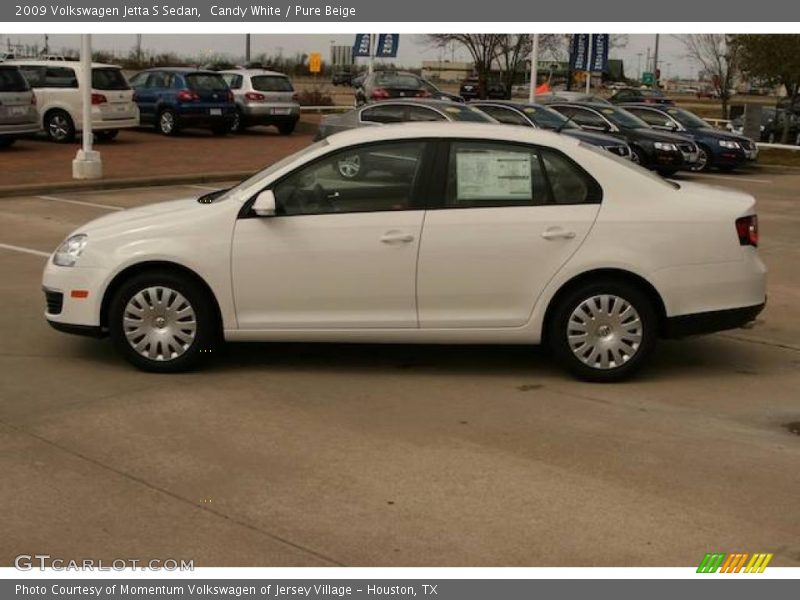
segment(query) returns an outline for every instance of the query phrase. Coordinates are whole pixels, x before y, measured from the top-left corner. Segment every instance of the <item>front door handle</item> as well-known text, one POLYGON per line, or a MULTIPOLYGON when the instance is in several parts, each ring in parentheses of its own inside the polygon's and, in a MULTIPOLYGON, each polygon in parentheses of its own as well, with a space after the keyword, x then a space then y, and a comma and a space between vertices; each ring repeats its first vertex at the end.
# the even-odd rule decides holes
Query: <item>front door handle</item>
POLYGON ((552 227, 547 229, 541 234, 542 238, 547 240, 566 239, 572 239, 576 237, 576 233, 572 231, 565 230, 559 227, 552 227))
POLYGON ((408 234, 397 231, 389 231, 384 234, 380 239, 381 243, 391 244, 404 243, 408 243, 413 242, 415 238, 413 234, 408 234))

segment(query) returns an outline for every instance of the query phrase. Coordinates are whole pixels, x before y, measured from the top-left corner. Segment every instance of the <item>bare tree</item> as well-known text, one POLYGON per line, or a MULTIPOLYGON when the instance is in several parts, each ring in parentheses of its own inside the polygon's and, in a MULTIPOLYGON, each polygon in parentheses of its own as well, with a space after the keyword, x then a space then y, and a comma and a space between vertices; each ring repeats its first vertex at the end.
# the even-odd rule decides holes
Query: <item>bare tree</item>
POLYGON ((478 78, 479 94, 481 98, 485 98, 492 64, 504 34, 431 34, 426 36, 429 43, 446 49, 450 43, 460 45, 467 49, 473 59, 474 69, 478 78))
POLYGON ((729 109, 730 93, 738 67, 738 46, 733 41, 732 36, 725 34, 692 34, 679 37, 686 49, 687 57, 693 60, 702 67, 704 71, 711 76, 712 83, 719 96, 722 107, 722 118, 728 119, 729 109))

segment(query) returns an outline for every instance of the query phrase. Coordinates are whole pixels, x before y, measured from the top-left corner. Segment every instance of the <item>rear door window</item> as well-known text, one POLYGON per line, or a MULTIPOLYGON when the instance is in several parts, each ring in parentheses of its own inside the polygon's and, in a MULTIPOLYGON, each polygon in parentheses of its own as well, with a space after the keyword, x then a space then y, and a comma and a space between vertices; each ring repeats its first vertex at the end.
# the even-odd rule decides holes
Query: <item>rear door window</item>
POLYGON ((92 71, 92 88, 100 90, 127 90, 131 88, 120 70, 113 68, 94 68, 92 71))
POLYGON ((30 89, 29 85, 23 76, 17 68, 0 66, 0 92, 17 92, 26 91, 30 89))
POLYGON ((440 113, 427 107, 415 106, 408 106, 408 120, 418 122, 446 121, 447 119, 440 113))
POLYGON ((390 105, 380 105, 368 108, 362 111, 361 116, 361 120, 365 122, 390 123, 404 122, 406 120, 405 111, 405 105, 390 105))
POLYGON ((531 125, 529 121, 515 110, 497 106, 481 106, 480 110, 486 113, 501 123, 508 124, 525 126, 530 127, 531 125))
POLYGON ((293 92, 293 87, 291 82, 287 77, 272 75, 260 75, 251 77, 252 88, 257 91, 268 92, 293 92))
POLYGON ((57 88, 78 88, 78 81, 74 69, 65 67, 46 67, 45 72, 45 76, 44 87, 57 88))

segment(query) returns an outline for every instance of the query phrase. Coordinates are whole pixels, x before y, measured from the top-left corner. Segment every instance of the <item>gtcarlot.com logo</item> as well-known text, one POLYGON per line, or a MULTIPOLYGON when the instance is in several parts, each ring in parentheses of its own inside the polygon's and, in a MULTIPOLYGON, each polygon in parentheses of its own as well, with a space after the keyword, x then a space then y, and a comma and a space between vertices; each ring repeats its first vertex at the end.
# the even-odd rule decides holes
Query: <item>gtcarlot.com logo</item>
POLYGON ((25 554, 16 556, 14 563, 16 570, 29 571, 35 569, 43 570, 50 569, 57 571, 123 571, 128 569, 139 570, 194 571, 194 564, 193 560, 167 558, 163 559, 151 559, 145 560, 129 558, 125 559, 119 558, 108 561, 100 559, 68 559, 56 558, 46 554, 36 554, 32 555, 25 554))
POLYGON ((696 573, 763 573, 773 556, 771 553, 757 553, 753 554, 743 553, 733 553, 729 554, 721 553, 706 553, 703 559, 697 569, 696 573))

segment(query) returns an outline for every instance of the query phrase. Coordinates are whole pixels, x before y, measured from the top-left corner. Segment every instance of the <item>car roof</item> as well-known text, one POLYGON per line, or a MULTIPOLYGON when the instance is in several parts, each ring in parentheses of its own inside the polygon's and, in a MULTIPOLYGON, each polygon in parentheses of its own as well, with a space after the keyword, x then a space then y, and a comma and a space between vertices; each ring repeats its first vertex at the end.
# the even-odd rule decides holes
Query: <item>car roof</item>
POLYGON ((544 109, 549 108, 549 105, 517 100, 506 100, 498 99, 500 100, 483 99, 481 100, 474 100, 467 103, 467 105, 498 105, 513 108, 523 109, 527 107, 543 108, 544 109))
POLYGON ((245 69, 226 69, 219 71, 219 73, 236 74, 246 76, 257 76, 259 75, 289 77, 285 73, 259 68, 251 68, 245 69))
POLYGON ((391 98, 369 103, 358 108, 361 110, 376 106, 387 104, 402 104, 426 106, 441 107, 464 106, 464 103, 456 103, 452 101, 435 98, 391 98))
POLYGON ((332 146, 346 146, 390 139, 451 138, 473 138, 477 139, 527 143, 540 143, 569 152, 579 145, 579 140, 553 132, 531 128, 510 126, 503 124, 459 122, 427 122, 423 123, 403 123, 389 124, 379 127, 365 127, 352 129, 331 135, 327 139, 332 146))
POLYGON ((219 74, 219 72, 208 69, 188 67, 152 67, 147 69, 143 69, 140 73, 159 71, 178 73, 192 73, 215 74, 219 74))
MULTIPOLYGON (((44 60, 34 59, 36 60, 29 60, 18 58, 12 60, 4 61, 3 64, 21 66, 41 66, 66 67, 82 67, 82 62, 78 61, 44 60)), ((112 68, 121 69, 121 66, 112 64, 100 63, 92 62, 92 68, 112 68)))
POLYGON ((679 107, 672 106, 668 106, 656 104, 639 102, 627 102, 616 105, 622 108, 632 107, 635 108, 644 108, 658 110, 662 111, 669 110, 673 110, 679 107))

